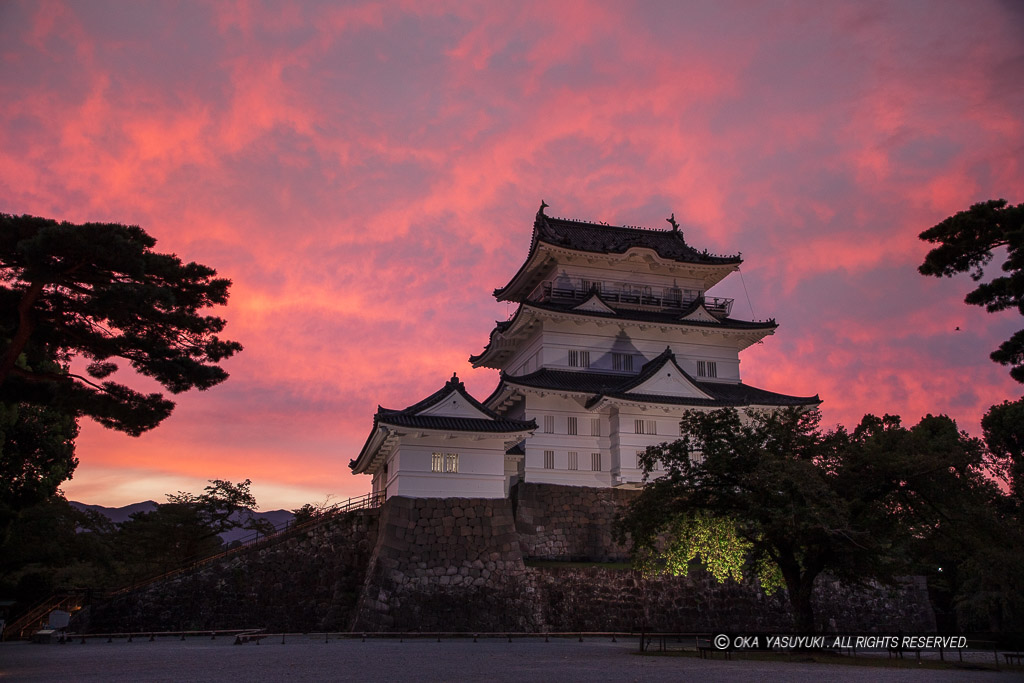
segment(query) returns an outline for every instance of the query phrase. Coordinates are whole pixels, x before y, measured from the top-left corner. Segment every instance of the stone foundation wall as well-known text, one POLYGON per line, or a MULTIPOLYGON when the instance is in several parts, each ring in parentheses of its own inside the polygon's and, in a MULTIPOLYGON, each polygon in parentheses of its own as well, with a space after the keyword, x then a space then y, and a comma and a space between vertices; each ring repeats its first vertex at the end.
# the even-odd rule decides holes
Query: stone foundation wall
MULTIPOLYGON (((512 499, 389 499, 380 509, 353 512, 266 548, 247 552, 91 607, 76 627, 90 632, 184 630, 264 627, 273 632, 342 631, 545 632, 658 630, 687 632, 721 630, 791 630, 792 620, 784 591, 768 597, 753 584, 719 583, 699 569, 687 577, 643 577, 634 571, 601 567, 556 567, 537 563, 540 559, 618 561, 626 558, 626 550, 613 542, 612 525, 617 509, 637 493, 633 491, 519 484, 512 499)), ((816 620, 823 631, 934 631, 935 621, 923 579, 895 588, 876 587, 853 589, 821 576, 815 593, 816 620)))
POLYGON ((148 630, 201 630, 265 627, 271 631, 304 632, 316 630, 344 630, 352 620, 377 536, 378 510, 362 510, 344 514, 313 529, 301 531, 272 546, 243 551, 228 558, 91 606, 77 617, 76 627, 90 632, 120 632, 148 630))
POLYGON ((629 547, 615 543, 613 526, 618 511, 639 494, 638 490, 620 489, 605 489, 520 482, 513 490, 516 524, 521 549, 525 558, 572 561, 585 560, 606 562, 629 561, 629 547))
MULTIPOLYGON (((542 620, 549 631, 617 631, 646 630, 676 632, 741 631, 792 631, 793 623, 785 590, 768 597, 754 583, 721 583, 702 570, 693 570, 688 577, 664 577, 644 578, 638 572, 595 568, 538 568, 531 569, 542 611, 542 620)), ((817 626, 822 631, 935 631, 935 620, 923 581, 910 580, 897 587, 872 586, 854 590, 826 577, 820 577, 815 590, 814 603, 817 626)))
POLYGON ((538 629, 536 601, 530 597, 533 591, 520 550, 510 501, 505 499, 424 499, 390 498, 382 508, 378 541, 374 551, 353 631, 533 631, 538 629))

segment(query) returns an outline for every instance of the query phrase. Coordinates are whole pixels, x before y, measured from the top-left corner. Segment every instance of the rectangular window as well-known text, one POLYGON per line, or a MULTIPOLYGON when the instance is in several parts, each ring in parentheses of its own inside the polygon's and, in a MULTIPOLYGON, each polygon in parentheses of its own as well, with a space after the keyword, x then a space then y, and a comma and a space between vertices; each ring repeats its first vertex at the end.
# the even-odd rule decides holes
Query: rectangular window
POLYGON ((705 458, 702 452, 698 451, 690 451, 689 458, 692 464, 697 465, 703 464, 705 458))
POLYGON ((544 415, 544 433, 554 433, 554 415, 544 415))
POLYGON ((601 436, 601 423, 600 418, 592 418, 591 433, 592 436, 601 436))
POLYGON ((431 472, 458 473, 458 459, 459 457, 457 453, 446 453, 434 452, 431 456, 431 472))
POLYGON ((577 417, 567 417, 567 434, 572 435, 577 435, 578 431, 578 422, 577 417))
POLYGON ((649 420, 635 419, 635 433, 638 434, 657 435, 656 420, 649 420))
POLYGON ((554 451, 546 450, 548 451, 544 451, 544 469, 554 469, 554 451))
POLYGON ((704 377, 717 378, 717 363, 714 361, 697 361, 698 376, 704 377))
POLYGON ((614 353, 612 355, 612 369, 620 371, 633 371, 633 358, 632 354, 614 353))
POLYGON ((445 453, 445 472, 450 473, 457 473, 459 470, 459 455, 456 453, 445 453))
POLYGON ((602 471, 601 455, 599 452, 591 453, 591 467, 592 471, 602 471))
POLYGON ((635 455, 633 466, 635 468, 639 468, 640 457, 646 452, 643 450, 636 450, 635 455))
POLYGON ((570 451, 568 454, 568 470, 578 470, 578 452, 570 451))
POLYGON ((572 367, 582 367, 586 368, 590 367, 590 351, 569 350, 568 354, 569 358, 569 365, 572 367))

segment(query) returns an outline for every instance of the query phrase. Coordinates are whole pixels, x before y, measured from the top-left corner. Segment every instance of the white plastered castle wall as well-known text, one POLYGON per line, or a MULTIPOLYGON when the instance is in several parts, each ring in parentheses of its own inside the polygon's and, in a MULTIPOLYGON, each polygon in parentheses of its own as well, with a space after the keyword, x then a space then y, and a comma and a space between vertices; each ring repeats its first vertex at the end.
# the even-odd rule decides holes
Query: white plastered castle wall
POLYGON ((386 496, 476 498, 504 498, 507 493, 505 436, 486 438, 461 437, 453 438, 439 434, 422 436, 404 435, 399 437, 397 446, 387 461, 386 496), (443 463, 445 454, 458 454, 458 472, 432 471, 433 453, 441 453, 443 463))
POLYGON ((708 328, 673 328, 663 332, 658 326, 625 321, 603 320, 594 322, 581 320, 545 320, 543 330, 509 360, 506 366, 512 376, 521 376, 542 368, 615 372, 613 353, 633 355, 633 371, 622 371, 623 377, 638 373, 643 364, 661 354, 666 347, 671 348, 683 370, 696 377, 698 373, 698 361, 716 362, 717 378, 700 378, 710 381, 740 382, 739 348, 734 336, 708 328), (589 367, 570 366, 569 350, 589 351, 589 367))
POLYGON ((539 429, 526 441, 524 467, 522 473, 526 481, 577 486, 594 486, 607 487, 612 485, 608 416, 586 410, 580 400, 552 393, 544 396, 527 392, 524 405, 525 419, 535 419, 539 429), (576 435, 568 434, 571 417, 576 419, 576 435), (570 453, 576 453, 576 469, 570 469, 570 453), (596 452, 599 459, 595 464, 593 456, 596 452), (596 463, 599 469, 593 469, 596 463))

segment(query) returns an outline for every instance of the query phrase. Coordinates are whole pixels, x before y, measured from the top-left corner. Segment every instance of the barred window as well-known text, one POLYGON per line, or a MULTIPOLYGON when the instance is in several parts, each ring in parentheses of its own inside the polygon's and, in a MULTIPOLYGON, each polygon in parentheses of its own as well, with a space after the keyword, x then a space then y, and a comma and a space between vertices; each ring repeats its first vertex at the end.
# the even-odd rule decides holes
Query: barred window
POLYGON ((567 417, 567 434, 572 435, 577 435, 578 431, 578 424, 577 417, 567 417))
POLYGON ((602 469, 601 455, 598 451, 591 454, 591 467, 592 471, 601 471, 602 469))
POLYGON ((591 429, 591 436, 601 436, 601 423, 600 418, 592 418, 591 429))
POLYGON ((431 458, 431 472, 457 473, 459 471, 458 466, 459 455, 456 453, 447 453, 433 452, 431 458))
POLYGON ((657 424, 655 420, 651 420, 635 419, 635 434, 657 435, 656 425, 657 424))
POLYGON ((633 371, 633 358, 632 354, 614 353, 612 355, 612 366, 613 370, 626 371, 633 371))
POLYGON ((569 360, 569 365, 572 367, 582 367, 586 368, 590 367, 590 351, 569 350, 568 354, 569 360))
POLYGON ((704 377, 717 378, 717 363, 714 361, 697 361, 698 376, 704 377))
POLYGON ((572 451, 568 451, 568 470, 578 470, 578 452, 572 451))
POLYGON ((554 433, 555 428, 554 423, 554 415, 544 415, 544 433, 554 433))
POLYGON ((544 453, 544 469, 554 469, 554 451, 546 450, 544 453))

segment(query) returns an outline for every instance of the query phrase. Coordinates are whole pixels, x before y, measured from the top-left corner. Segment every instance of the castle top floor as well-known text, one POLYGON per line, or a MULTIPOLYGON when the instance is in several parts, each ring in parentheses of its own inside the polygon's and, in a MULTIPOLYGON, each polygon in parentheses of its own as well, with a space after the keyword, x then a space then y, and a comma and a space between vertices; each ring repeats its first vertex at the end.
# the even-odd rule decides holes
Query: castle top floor
POLYGON ((703 296, 706 291, 738 268, 742 261, 740 255, 722 256, 695 249, 686 243, 682 232, 673 217, 668 220, 672 229, 660 230, 549 217, 543 212, 547 205, 543 203, 536 215, 529 253, 526 260, 508 284, 493 293, 499 301, 542 301, 554 298, 587 298, 591 290, 598 290, 606 298, 627 305, 654 306, 658 308, 680 308, 703 296))

